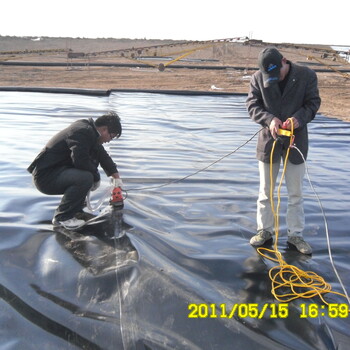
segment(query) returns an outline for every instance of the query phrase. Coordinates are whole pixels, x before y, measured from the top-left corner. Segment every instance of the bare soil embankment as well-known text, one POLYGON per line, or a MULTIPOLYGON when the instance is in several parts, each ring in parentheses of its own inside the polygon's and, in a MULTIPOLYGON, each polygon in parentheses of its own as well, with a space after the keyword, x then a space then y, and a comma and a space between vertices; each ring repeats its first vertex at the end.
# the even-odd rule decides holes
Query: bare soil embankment
MULTIPOLYGON (((257 57, 262 48, 270 44, 254 41, 248 43, 224 42, 183 42, 168 40, 91 39, 53 38, 30 38, 0 37, 0 66, 1 86, 24 87, 41 87, 95 89, 187 90, 195 91, 211 91, 233 93, 247 93, 249 88, 249 77, 257 68, 257 57), (72 59, 68 58, 68 52, 85 54, 72 59)), ((346 71, 350 69, 349 63, 342 58, 328 46, 310 45, 278 44, 278 48, 287 58, 296 63, 307 65, 316 70, 322 102, 320 113, 350 121, 349 75, 346 71)))

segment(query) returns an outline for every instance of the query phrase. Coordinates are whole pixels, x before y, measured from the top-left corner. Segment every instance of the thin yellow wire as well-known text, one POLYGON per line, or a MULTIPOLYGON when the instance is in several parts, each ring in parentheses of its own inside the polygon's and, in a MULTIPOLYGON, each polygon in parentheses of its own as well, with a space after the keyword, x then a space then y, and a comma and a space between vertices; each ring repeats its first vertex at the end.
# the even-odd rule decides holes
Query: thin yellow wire
MULTIPOLYGON (((271 206, 274 217, 275 241, 273 249, 261 247, 257 249, 258 253, 262 256, 276 262, 280 265, 272 267, 269 271, 269 276, 272 282, 272 287, 271 292, 278 301, 285 302, 289 302, 298 298, 312 298, 318 295, 324 303, 328 305, 322 295, 326 293, 331 293, 340 295, 346 298, 344 294, 332 291, 331 285, 315 273, 311 271, 304 271, 292 265, 287 264, 278 250, 279 222, 280 192, 285 174, 290 151, 290 147, 287 150, 282 173, 277 192, 277 205, 275 210, 273 194, 273 154, 277 140, 275 140, 272 149, 270 157, 270 198, 271 206)), ((294 126, 292 118, 288 118, 291 123, 291 127, 290 146, 293 145, 294 126)))

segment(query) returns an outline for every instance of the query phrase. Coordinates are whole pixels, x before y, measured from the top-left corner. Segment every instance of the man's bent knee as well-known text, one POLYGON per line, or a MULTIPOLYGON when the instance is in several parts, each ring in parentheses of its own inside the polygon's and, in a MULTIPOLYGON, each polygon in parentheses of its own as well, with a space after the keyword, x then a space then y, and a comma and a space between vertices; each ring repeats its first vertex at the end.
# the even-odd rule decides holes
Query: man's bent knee
POLYGON ((82 187, 90 189, 92 186, 94 182, 94 178, 92 173, 88 171, 80 170, 79 177, 77 180, 77 185, 81 186, 82 187))

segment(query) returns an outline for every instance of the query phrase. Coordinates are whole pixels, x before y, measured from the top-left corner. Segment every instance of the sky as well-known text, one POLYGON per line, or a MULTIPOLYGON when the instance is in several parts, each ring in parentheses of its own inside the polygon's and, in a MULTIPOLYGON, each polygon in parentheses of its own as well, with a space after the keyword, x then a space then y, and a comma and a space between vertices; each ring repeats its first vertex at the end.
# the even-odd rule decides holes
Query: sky
POLYGON ((322 1, 304 0, 285 1, 281 0, 253 0, 249 1, 221 0, 210 1, 186 0, 167 1, 153 0, 100 0, 96 1, 80 0, 60 0, 56 1, 40 0, 13 0, 2 3, 0 27, 0 36, 32 36, 99 38, 158 39, 191 40, 206 40, 221 39, 245 36, 267 42, 278 43, 284 42, 293 43, 336 45, 350 45, 350 32, 348 4, 345 0, 322 1))

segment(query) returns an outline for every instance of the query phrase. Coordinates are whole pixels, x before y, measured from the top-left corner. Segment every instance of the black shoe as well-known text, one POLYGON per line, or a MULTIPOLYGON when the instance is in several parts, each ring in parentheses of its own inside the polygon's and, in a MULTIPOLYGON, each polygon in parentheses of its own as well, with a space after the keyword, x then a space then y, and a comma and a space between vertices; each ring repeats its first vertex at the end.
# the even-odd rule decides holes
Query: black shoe
POLYGON ((73 216, 77 219, 87 221, 92 219, 96 217, 95 215, 82 211, 77 213, 73 216))
POLYGON ((250 244, 254 246, 261 246, 266 242, 267 242, 273 238, 271 233, 269 231, 265 230, 261 229, 263 230, 259 230, 257 234, 250 239, 250 244))
POLYGON ((304 237, 296 236, 292 236, 288 238, 288 243, 294 246, 299 252, 307 255, 311 255, 312 253, 312 249, 310 245, 302 238, 304 237))

